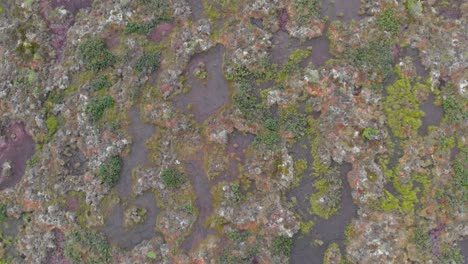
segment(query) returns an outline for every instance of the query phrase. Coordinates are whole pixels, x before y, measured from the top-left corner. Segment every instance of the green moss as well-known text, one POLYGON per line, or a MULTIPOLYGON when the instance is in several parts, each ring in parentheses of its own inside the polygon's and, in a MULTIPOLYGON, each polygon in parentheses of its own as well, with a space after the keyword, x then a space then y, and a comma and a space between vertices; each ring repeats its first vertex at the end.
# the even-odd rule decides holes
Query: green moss
POLYGON ((161 177, 165 185, 170 188, 175 189, 180 188, 186 181, 184 175, 175 169, 173 168, 169 168, 165 170, 161 173, 161 177))
POLYGON ((365 128, 362 134, 362 135, 365 140, 371 140, 375 137, 379 135, 379 130, 374 128, 365 128))
POLYGON ((300 176, 304 173, 307 168, 307 160, 303 159, 299 159, 294 162, 294 167, 295 175, 300 176))
POLYGON ((454 137, 441 137, 439 140, 441 149, 444 150, 448 150, 452 149, 455 145, 455 141, 454 137))
POLYGON ((301 222, 300 225, 300 230, 302 234, 306 234, 310 233, 311 230, 315 224, 313 221, 310 221, 306 222, 301 222))
POLYGON ((322 218, 327 219, 333 215, 339 210, 341 203, 341 180, 337 179, 327 178, 323 178, 316 180, 313 184, 316 190, 311 196, 310 201, 312 212, 322 218))
POLYGON ((399 200, 389 192, 386 189, 384 192, 384 197, 379 200, 381 209, 386 212, 391 212, 391 211, 399 209, 399 200))
POLYGON ((409 79, 403 75, 399 74, 401 78, 392 85, 387 88, 388 95, 384 103, 384 107, 387 117, 387 122, 393 133, 396 137, 403 138, 408 137, 417 132, 418 129, 421 125, 421 119, 424 115, 424 112, 419 109, 420 101, 415 97, 418 90, 426 87, 424 85, 417 83, 412 85, 409 79))
POLYGON ((46 123, 46 124, 48 131, 48 133, 49 137, 55 134, 58 128, 58 122, 57 118, 53 115, 51 115, 47 118, 46 123))
POLYGON ((298 49, 290 54, 287 61, 284 65, 280 72, 278 72, 277 76, 277 80, 280 82, 288 78, 291 74, 300 70, 300 63, 308 57, 310 56, 311 52, 310 50, 304 50, 298 49))
POLYGON ((149 258, 155 260, 157 257, 155 252, 153 251, 148 251, 147 256, 149 258))
POLYGON ((464 112, 463 113, 463 108, 461 104, 457 101, 455 96, 451 95, 447 95, 442 101, 442 105, 446 119, 448 119, 448 121, 454 122, 458 122, 460 121, 467 116, 468 116, 468 113, 464 112))
POLYGON ((119 156, 115 156, 111 158, 99 168, 97 175, 104 183, 110 186, 113 186, 117 183, 120 178, 120 174, 122 167, 123 163, 121 158, 119 156))
POLYGON ((336 256, 341 256, 340 250, 338 244, 336 243, 331 243, 325 252, 324 257, 323 264, 327 264, 336 263, 336 262, 332 262, 329 260, 334 260, 336 261, 336 256))

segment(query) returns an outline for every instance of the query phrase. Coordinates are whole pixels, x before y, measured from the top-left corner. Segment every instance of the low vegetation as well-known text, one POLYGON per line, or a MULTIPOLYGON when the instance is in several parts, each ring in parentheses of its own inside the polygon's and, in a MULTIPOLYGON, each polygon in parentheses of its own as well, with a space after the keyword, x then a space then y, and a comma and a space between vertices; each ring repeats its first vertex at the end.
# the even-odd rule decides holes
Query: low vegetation
POLYGON ((122 159, 118 156, 115 156, 111 158, 99 168, 98 175, 98 176, 101 180, 101 181, 110 186, 114 186, 118 181, 120 178, 120 174, 122 167, 123 163, 122 159))
POLYGON ((169 168, 164 170, 161 174, 161 178, 162 178, 164 184, 168 187, 172 189, 176 189, 181 187, 186 181, 185 177, 182 173, 177 170, 173 168, 169 168))
POLYGON ((85 40, 82 44, 80 44, 78 48, 80 57, 85 63, 87 68, 95 72, 103 70, 111 66, 116 62, 116 58, 110 51, 105 48, 105 42, 101 39, 96 37, 85 40))
POLYGON ((96 98, 90 101, 85 110, 86 113, 93 122, 97 121, 101 119, 106 109, 112 107, 115 103, 114 99, 110 96, 104 96, 102 97, 96 98))

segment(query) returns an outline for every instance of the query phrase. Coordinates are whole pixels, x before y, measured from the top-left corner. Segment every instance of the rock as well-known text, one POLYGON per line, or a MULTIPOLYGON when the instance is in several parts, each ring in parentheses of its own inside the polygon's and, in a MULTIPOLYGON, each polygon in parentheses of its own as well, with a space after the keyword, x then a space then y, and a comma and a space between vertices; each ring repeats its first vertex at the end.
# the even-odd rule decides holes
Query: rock
POLYGON ((1 176, 6 177, 10 177, 12 174, 12 166, 10 161, 5 161, 2 165, 2 171, 1 176))

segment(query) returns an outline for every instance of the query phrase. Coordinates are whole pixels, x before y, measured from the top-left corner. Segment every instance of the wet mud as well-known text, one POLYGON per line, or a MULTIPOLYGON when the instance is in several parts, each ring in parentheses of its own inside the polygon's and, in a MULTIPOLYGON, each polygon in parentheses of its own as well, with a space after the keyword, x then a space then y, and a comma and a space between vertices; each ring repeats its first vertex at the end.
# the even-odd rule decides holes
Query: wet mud
POLYGON ((286 63, 289 56, 293 52, 298 49, 307 50, 305 49, 311 48, 312 52, 311 55, 302 62, 301 65, 303 67, 307 66, 307 64, 311 63, 318 67, 323 66, 326 61, 333 58, 329 51, 329 41, 325 36, 314 38, 310 40, 302 41, 298 39, 290 37, 287 32, 279 31, 274 34, 272 39, 273 47, 271 50, 271 56, 272 62, 276 64, 281 67, 286 63))
POLYGON ((24 124, 19 122, 13 122, 5 127, 0 127, 0 190, 13 187, 20 181, 24 174, 27 166, 27 161, 31 158, 35 151, 35 143, 32 137, 27 132, 24 124))
POLYGON ((346 22, 349 22, 353 20, 358 20, 362 17, 358 15, 360 7, 360 0, 326 0, 322 2, 321 16, 323 17, 327 16, 330 21, 338 20, 346 22))
POLYGON ((229 104, 230 96, 230 92, 227 81, 224 76, 222 68, 223 61, 223 57, 225 49, 222 45, 218 45, 205 52, 193 56, 186 69, 187 82, 186 83, 190 88, 189 92, 177 96, 174 102, 175 106, 183 110, 187 114, 192 113, 198 122, 202 122, 214 114, 223 106, 229 104), (206 69, 207 77, 204 79, 198 79, 193 73, 196 68, 203 64, 206 69))
POLYGON ((420 128, 418 129, 418 133, 421 135, 427 135, 429 126, 438 126, 443 118, 444 114, 442 106, 438 106, 434 105, 435 97, 431 94, 430 94, 425 102, 420 105, 420 110, 422 110, 425 114, 423 118, 422 119, 422 124, 420 128))

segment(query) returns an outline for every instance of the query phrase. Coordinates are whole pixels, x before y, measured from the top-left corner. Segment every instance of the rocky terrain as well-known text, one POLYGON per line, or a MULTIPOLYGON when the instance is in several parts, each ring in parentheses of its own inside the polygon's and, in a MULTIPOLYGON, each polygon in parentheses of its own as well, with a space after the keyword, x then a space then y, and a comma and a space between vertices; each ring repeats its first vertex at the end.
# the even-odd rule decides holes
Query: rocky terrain
POLYGON ((0 263, 314 263, 468 263, 468 125, 468 44, 468 2, 459 0, 284 0, 80 0, 1 0, 0 9, 0 263))

